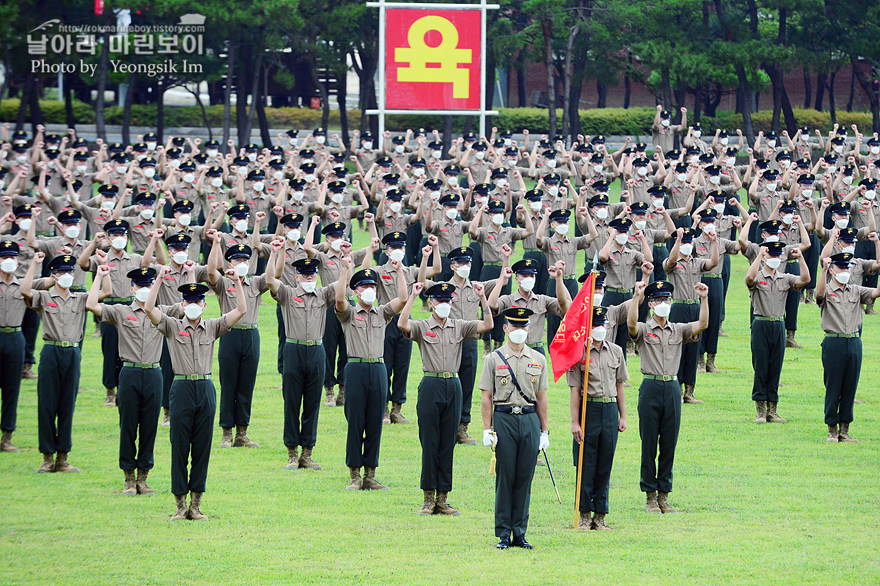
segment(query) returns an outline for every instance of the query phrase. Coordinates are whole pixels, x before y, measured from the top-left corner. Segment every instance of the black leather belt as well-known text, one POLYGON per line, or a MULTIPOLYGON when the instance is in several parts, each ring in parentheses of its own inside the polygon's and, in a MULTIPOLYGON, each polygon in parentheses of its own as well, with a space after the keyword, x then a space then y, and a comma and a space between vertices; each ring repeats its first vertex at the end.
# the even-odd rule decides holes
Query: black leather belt
POLYGON ((535 413, 535 406, 509 406, 499 405, 494 407, 494 411, 499 413, 520 414, 526 414, 535 413))

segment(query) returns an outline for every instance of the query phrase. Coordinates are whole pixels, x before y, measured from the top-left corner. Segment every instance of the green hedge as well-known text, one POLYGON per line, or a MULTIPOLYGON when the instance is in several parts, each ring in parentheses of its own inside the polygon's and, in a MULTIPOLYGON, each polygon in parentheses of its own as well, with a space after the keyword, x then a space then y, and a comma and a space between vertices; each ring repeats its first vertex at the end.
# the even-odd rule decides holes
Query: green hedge
MULTIPOLYGON (((655 108, 606 108, 580 110, 581 125, 585 134, 630 135, 640 137, 649 136, 655 108)), ((490 118, 487 125, 519 132, 526 128, 532 133, 548 133, 548 110, 536 108, 499 109, 498 117, 490 118)), ((322 110, 287 107, 283 108, 267 108, 266 112, 270 127, 281 128, 311 129, 320 125, 322 110)), ((165 127, 204 127, 201 109, 197 106, 165 106, 165 127)), ((411 128, 443 129, 443 116, 395 115, 386 117, 386 127, 393 131, 401 131, 411 128)), ((712 134, 717 127, 732 130, 742 127, 742 115, 724 110, 715 117, 701 117, 705 134, 712 134)), ((795 109, 798 125, 827 132, 832 126, 829 113, 813 110, 795 109)), ((131 111, 131 125, 153 127, 156 123, 156 105, 133 105, 131 111)), ((838 124, 847 128, 855 123, 865 131, 872 127, 871 113, 839 111, 837 115, 838 124)), ((59 101, 40 101, 46 123, 64 124, 66 120, 64 104, 59 101)), ((95 115, 92 105, 74 101, 74 113, 78 123, 94 124, 95 115)), ((0 102, 0 121, 16 121, 20 102, 16 98, 0 102)), ((756 131, 769 131, 772 112, 764 110, 753 114, 752 119, 756 131)), ((215 128, 222 125, 223 105, 206 107, 208 123, 215 128)), ((106 123, 112 125, 121 125, 123 112, 121 107, 111 106, 106 109, 106 123)), ((350 128, 357 128, 360 120, 360 110, 348 110, 350 128)), ((462 132, 466 117, 456 116, 453 120, 453 131, 462 132)), ((330 126, 339 128, 339 110, 333 109, 330 113, 330 126)), ((558 120, 561 126, 562 110, 557 110, 558 120)), ((234 126, 235 110, 233 106, 231 115, 234 126)))

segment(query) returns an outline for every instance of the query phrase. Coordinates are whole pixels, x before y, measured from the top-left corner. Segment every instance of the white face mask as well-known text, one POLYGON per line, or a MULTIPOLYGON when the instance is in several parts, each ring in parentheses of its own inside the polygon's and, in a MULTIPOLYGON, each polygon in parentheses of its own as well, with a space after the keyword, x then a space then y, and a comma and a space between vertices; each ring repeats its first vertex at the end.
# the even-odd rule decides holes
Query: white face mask
POLYGON ((849 217, 839 219, 835 220, 835 224, 839 229, 843 229, 847 227, 849 223, 849 217))
POLYGON ((555 233, 561 235, 559 236, 564 236, 568 233, 569 229, 569 223, 560 223, 553 226, 555 233))
POLYGON ((773 182, 774 183, 767 183, 766 185, 766 189, 771 192, 775 192, 777 188, 777 183, 773 182))
POLYGON ((811 197, 813 193, 813 189, 802 189, 802 196, 806 198, 810 198, 811 197))
POLYGON ((662 302, 655 306, 654 306, 653 310, 655 315, 661 317, 666 317, 670 314, 671 308, 671 304, 667 302, 662 302))
POLYGON ((836 166, 834 165, 830 165, 828 168, 828 172, 833 174, 834 173, 836 172, 836 166))
POLYGON ((333 251, 338 252, 341 250, 342 242, 343 242, 342 238, 340 238, 330 242, 330 247, 333 251))
POLYGON ((845 245, 841 247, 841 251, 845 253, 847 253, 854 254, 855 250, 855 246, 851 245, 845 245))
POLYGON ((864 193, 864 198, 868 200, 874 200, 876 196, 876 191, 874 190, 869 190, 864 193))
POLYGON ((252 187, 255 192, 262 192, 264 188, 264 184, 265 183, 257 181, 259 182, 254 182, 252 187))
POLYGON ((359 296, 361 301, 367 305, 371 305, 375 301, 376 297, 376 289, 373 287, 362 290, 359 296))
POLYGON ((249 153, 245 156, 249 159, 248 160, 252 162, 256 161, 257 157, 257 153, 249 153))
POLYGON ((690 157, 689 156, 688 162, 692 165, 696 165, 699 161, 699 157, 695 155, 690 157))
POLYGON ((784 214, 782 218, 782 222, 787 225, 791 225, 793 223, 794 215, 791 213, 786 213, 788 214, 784 214))
POLYGON ((434 160, 435 159, 439 160, 442 154, 442 151, 433 150, 435 151, 431 151, 431 156, 434 160))
POLYGON ((778 242, 779 240, 779 236, 777 235, 768 235, 764 240, 764 241, 769 242, 778 242))
POLYGON ((842 178, 843 183, 847 185, 851 185, 853 182, 853 177, 848 175, 842 178))
POLYGON ((634 221, 634 225, 637 229, 641 230, 645 229, 647 223, 646 220, 637 220, 639 221, 634 221))
POLYGON ((638 167, 637 171, 638 175, 643 177, 647 175, 648 171, 647 167, 638 167))
POLYGON ((394 148, 395 152, 399 154, 404 152, 405 148, 404 145, 396 145, 394 148))
POLYGON ((317 136, 316 139, 317 144, 321 145, 325 144, 326 141, 326 137, 324 136, 317 136))
POLYGON ((234 173, 240 176, 245 176, 247 173, 247 168, 245 167, 240 167, 236 169, 235 168, 234 173))
POLYGON ((440 197, 441 193, 439 190, 435 190, 430 192, 429 195, 432 199, 437 199, 440 197))
POLYGON ((628 240, 628 235, 625 233, 618 233, 614 238, 616 243, 621 246, 626 244, 628 240))
POLYGON ((842 153, 843 149, 843 146, 841 145, 835 145, 833 148, 836 153, 842 153))
POLYGON ((603 170, 603 164, 594 164, 593 167, 594 172, 599 173, 603 170))
POLYGON ((781 264, 781 259, 777 257, 769 258, 765 260, 766 266, 774 270, 778 269, 781 264))
POLYGON ((605 326, 597 326, 591 329, 591 337, 594 341, 601 342, 605 340, 607 334, 607 330, 605 326))
POLYGON ((142 287, 137 290, 134 295, 134 296, 138 302, 145 303, 149 297, 150 291, 150 287, 142 287))
POLYGON ((717 175, 709 176, 709 180, 713 185, 717 185, 721 183, 721 177, 717 175))
POLYGON ((218 150, 216 149, 208 149, 207 151, 206 149, 206 153, 209 158, 213 158, 217 156, 218 154, 218 150))
POLYGON ((126 173, 127 167, 125 166, 117 166, 116 168, 116 172, 119 174, 124 174, 126 173))
POLYGON ((32 220, 30 218, 26 218, 19 221, 19 227, 21 231, 27 232, 32 224, 32 220))
POLYGON ((296 191, 292 192, 292 199, 297 202, 301 202, 304 196, 304 192, 300 191, 296 191))
POLYGON ((185 183, 191 183, 195 181, 195 174, 193 173, 185 173, 182 178, 185 183))
POLYGON ((463 265, 455 269, 457 275, 462 278, 466 280, 469 276, 471 271, 471 265, 463 265))
POLYGON ((491 222, 497 226, 499 226, 503 223, 504 219, 504 215, 502 214, 497 214, 497 213, 491 215, 491 222))
POLYGON ((155 175, 155 169, 150 167, 149 167, 144 170, 144 173, 145 177, 149 178, 153 178, 155 175))
POLYGON ((508 185, 507 179, 501 178, 497 180, 496 184, 499 188, 503 188, 508 185))
POLYGON ((723 204, 717 204, 713 205, 713 208, 716 212, 719 215, 723 214, 725 207, 726 206, 722 203, 723 204))
POLYGON ((114 237, 111 241, 111 245, 114 249, 119 250, 124 250, 127 244, 127 238, 124 236, 114 237))
POLYGON ((301 280, 300 283, 302 287, 306 293, 314 293, 316 289, 317 283, 316 281, 309 281, 301 280))
POLYGON ((454 220, 457 216, 458 212, 457 208, 447 208, 445 212, 446 217, 450 219, 450 220, 454 220))
POLYGON ((550 159, 546 161, 546 166, 550 168, 554 168, 557 166, 557 162, 556 159, 550 159))
POLYGON ((541 210, 543 206, 541 201, 533 201, 529 203, 529 205, 530 209, 534 212, 541 210))
POLYGON ((767 143, 768 147, 773 148, 776 146, 776 140, 768 140, 767 143))
POLYGON ((696 131, 693 131, 693 136, 696 138, 700 138, 702 133, 698 130, 694 130, 696 131))
POLYGON ((82 173, 86 172, 87 168, 87 166, 85 165, 78 165, 75 167, 77 172, 82 173))
POLYGON ((177 219, 178 223, 182 226, 187 227, 190 225, 191 221, 191 215, 187 213, 185 213, 180 215, 177 219))
POLYGON ((446 319, 449 315, 451 311, 451 304, 444 302, 445 303, 440 303, 434 306, 434 311, 438 317, 442 319, 446 319))
POLYGON ((371 150, 373 147, 373 142, 371 141, 364 141, 362 144, 364 149, 369 150, 371 150))
POLYGON ((602 305, 603 295, 602 293, 594 293, 593 300, 593 306, 600 306, 602 305))
POLYGON ((391 202, 389 205, 389 209, 394 213, 398 213, 401 211, 402 207, 402 203, 400 202, 391 202))
POLYGON ((413 169, 413 175, 416 177, 421 177, 425 175, 425 169, 424 169, 420 167, 417 167, 413 169))
POLYGON ((520 282, 520 288, 527 292, 531 292, 537 280, 533 277, 524 277, 520 282))
POLYGON ((727 145, 729 142, 729 138, 727 137, 724 137, 720 138, 720 143, 723 145, 727 145))
POLYGON ((485 152, 481 151, 478 151, 475 156, 479 160, 483 160, 485 157, 485 152))
POLYGON ((330 197, 331 201, 334 203, 338 204, 342 202, 344 197, 344 194, 340 193, 332 193, 330 197))
POLYGON ((188 253, 184 251, 180 251, 182 252, 177 252, 172 255, 172 261, 179 265, 183 265, 188 259, 188 253))
POLYGON ((15 158, 18 163, 24 163, 26 160, 26 156, 22 155, 17 155, 15 158))
POLYGON ((301 239, 301 230, 297 228, 293 228, 287 232, 287 239, 292 242, 295 242, 301 239))
POLYGON ((64 229, 64 233, 66 237, 73 239, 77 239, 81 232, 81 228, 78 226, 69 226, 64 229))
POLYGON ((684 243, 680 245, 679 250, 680 254, 685 255, 683 256, 688 256, 692 253, 693 249, 693 245, 690 243, 684 243))
POLYGON ((184 307, 184 313, 187 318, 194 320, 198 318, 203 314, 204 308, 197 303, 190 303, 184 307))
POLYGON ((595 214, 596 216, 599 220, 603 220, 607 219, 608 215, 608 209, 604 207, 600 207, 600 208, 596 210, 595 214))
POLYGON ((528 336, 528 332, 524 329, 516 329, 509 331, 508 336, 510 342, 517 345, 522 344, 526 341, 528 336))
POLYGON ((715 233, 716 231, 716 227, 714 223, 709 223, 702 226, 702 231, 706 233, 715 233))
POLYGON ((311 183, 315 181, 315 175, 313 174, 307 174, 304 176, 304 180, 308 183, 311 183))
POLYGON ((736 157, 728 157, 725 162, 729 165, 732 166, 734 166, 736 162, 736 157))
POLYGON ((840 284, 845 285, 850 281, 851 273, 847 271, 841 271, 843 272, 835 273, 834 277, 840 284))
POLYGON ((552 186, 548 187, 548 193, 552 196, 556 197, 559 193, 559 187, 555 186, 552 186))
POLYGON ((247 231, 248 225, 248 221, 243 219, 241 220, 237 220, 234 225, 234 229, 238 232, 243 233, 247 231))
POLYGON ((661 121, 661 125, 664 127, 669 127, 671 123, 670 120, 666 119, 665 119, 661 121))
POLYGON ((514 158, 508 158, 506 161, 508 168, 513 168, 516 164, 518 159, 514 158))
POLYGON ((214 188, 218 188, 222 186, 223 182, 222 178, 218 177, 216 177, 211 179, 211 184, 214 188))
POLYGON ((870 153, 874 155, 880 154, 880 147, 875 146, 871 146, 873 147, 870 147, 870 153))
POLYGON ((454 186, 458 184, 458 177, 456 176, 451 176, 447 178, 447 182, 449 186, 454 186))
POLYGON ((390 250, 388 254, 388 258, 393 261, 402 261, 405 256, 405 250, 398 248, 390 250))
POLYGON ((101 208, 105 210, 109 210, 113 208, 116 202, 112 201, 105 200, 101 202, 101 208))
POLYGON ((681 183, 683 183, 685 182, 687 178, 687 174, 685 173, 680 173, 676 175, 677 180, 681 183))
POLYGON ((75 277, 71 274, 63 274, 57 278, 56 282, 58 286, 64 289, 69 289, 72 285, 75 277))
POLYGON ((17 270, 18 264, 17 259, 8 258, 0 262, 0 271, 8 274, 12 274, 17 270))
POLYGON ((152 209, 143 209, 145 210, 141 210, 140 215, 143 219, 148 221, 153 218, 154 214, 154 210, 152 209))
POLYGON ((232 268, 238 276, 243 278, 243 277, 247 276, 249 268, 247 261, 243 261, 232 268))

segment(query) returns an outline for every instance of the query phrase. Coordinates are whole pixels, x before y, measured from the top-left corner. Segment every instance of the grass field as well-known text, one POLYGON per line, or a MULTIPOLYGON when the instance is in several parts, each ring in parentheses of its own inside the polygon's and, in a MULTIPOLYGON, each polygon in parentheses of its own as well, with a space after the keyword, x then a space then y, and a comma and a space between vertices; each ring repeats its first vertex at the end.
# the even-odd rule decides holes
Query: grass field
MULTIPOLYGON (((116 410, 102 406, 100 340, 86 338, 71 460, 83 473, 34 475, 38 464, 35 380, 23 382, 15 440, 22 452, 0 456, 0 584, 398 583, 403 584, 554 584, 610 582, 622 584, 725 583, 878 584, 880 575, 877 479, 880 474, 880 394, 878 390, 880 326, 875 318, 866 318, 863 370, 852 432, 861 444, 826 444, 818 308, 801 305, 799 339, 806 349, 786 353, 779 413, 789 421, 784 425, 754 425, 748 325, 748 298, 743 281, 747 261, 735 256, 725 326, 718 359, 722 374, 698 374, 697 394, 706 405, 684 405, 671 502, 680 514, 646 516, 639 486, 638 357, 629 359, 628 430, 620 436, 614 468, 609 532, 574 532, 574 487, 567 387, 563 378, 550 389, 551 461, 564 503, 558 505, 546 468, 538 468, 533 486, 529 538, 537 549, 497 552, 493 532, 494 477, 488 475, 490 451, 481 445, 456 448, 452 504, 462 511, 460 518, 418 517, 420 452, 416 424, 384 426, 378 479, 392 487, 384 492, 347 492, 348 472, 344 463, 345 422, 342 408, 322 408, 315 458, 323 470, 284 471, 280 377, 275 370, 275 303, 267 294, 260 321, 263 352, 249 436, 262 445, 259 449, 216 449, 221 433, 217 427, 203 508, 211 522, 167 523, 175 501, 170 493, 168 428, 160 427, 156 444, 156 467, 150 477, 157 496, 121 497, 116 410)), ((405 415, 414 420, 420 360, 414 349, 405 415)), ((480 436, 479 393, 475 393, 473 436, 480 436)), ((356 246, 365 244, 365 235, 358 232, 356 246)), ((207 315, 218 315, 213 299, 207 315)))

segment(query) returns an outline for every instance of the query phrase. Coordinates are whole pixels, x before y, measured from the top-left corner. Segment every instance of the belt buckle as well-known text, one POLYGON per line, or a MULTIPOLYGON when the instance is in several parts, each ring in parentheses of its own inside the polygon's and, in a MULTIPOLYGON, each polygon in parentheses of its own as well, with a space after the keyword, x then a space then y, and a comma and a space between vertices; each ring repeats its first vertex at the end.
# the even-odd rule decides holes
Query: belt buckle
POLYGON ((441 373, 441 375, 442 378, 447 379, 451 378, 451 373, 449 372, 445 372, 441 373))
POLYGON ((512 406, 511 408, 511 412, 514 414, 522 414, 522 407, 518 406, 512 406))
POLYGON ((71 345, 72 344, 68 341, 62 341, 60 344, 61 347, 70 347, 71 345))

